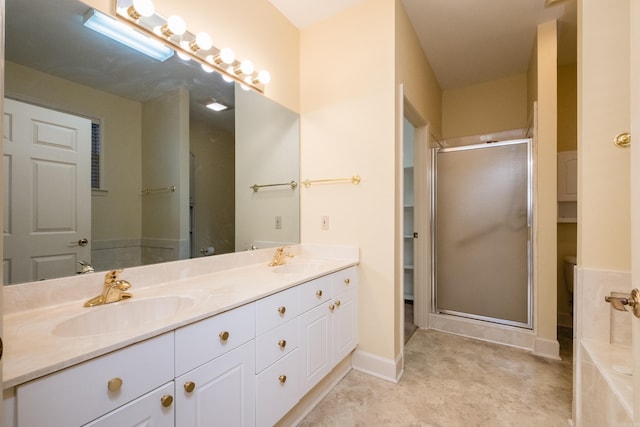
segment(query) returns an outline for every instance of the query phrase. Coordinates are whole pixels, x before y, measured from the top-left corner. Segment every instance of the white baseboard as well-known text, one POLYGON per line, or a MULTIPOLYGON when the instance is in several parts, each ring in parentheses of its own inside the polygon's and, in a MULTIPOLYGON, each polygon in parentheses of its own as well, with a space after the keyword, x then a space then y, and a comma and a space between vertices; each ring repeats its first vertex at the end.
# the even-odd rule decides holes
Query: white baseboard
POLYGON ((358 349, 353 353, 352 360, 352 367, 357 370, 393 383, 398 383, 403 373, 403 355, 402 353, 397 356, 395 360, 384 358, 358 349))
POLYGON ((552 340, 536 337, 534 346, 533 353, 540 356, 556 360, 561 360, 559 353, 560 348, 558 340, 552 340))

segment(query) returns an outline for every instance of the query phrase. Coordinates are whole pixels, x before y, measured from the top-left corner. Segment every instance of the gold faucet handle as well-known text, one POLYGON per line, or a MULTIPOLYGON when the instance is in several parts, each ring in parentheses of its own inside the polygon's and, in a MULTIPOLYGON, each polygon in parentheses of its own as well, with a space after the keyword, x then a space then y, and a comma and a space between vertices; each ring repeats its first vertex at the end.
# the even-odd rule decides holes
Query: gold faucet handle
POLYGON ((108 272, 105 276, 105 284, 109 284, 117 281, 118 279, 118 275, 124 270, 120 269, 117 269, 119 270, 113 270, 108 272))

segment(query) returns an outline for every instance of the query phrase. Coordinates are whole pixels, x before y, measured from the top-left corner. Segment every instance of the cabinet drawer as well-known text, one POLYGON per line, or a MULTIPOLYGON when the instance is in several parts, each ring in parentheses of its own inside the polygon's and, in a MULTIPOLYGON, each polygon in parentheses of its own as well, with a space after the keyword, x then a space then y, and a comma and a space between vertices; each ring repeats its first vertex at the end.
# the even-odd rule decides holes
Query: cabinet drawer
POLYGON ((300 312, 301 314, 327 301, 331 298, 332 286, 331 276, 326 276, 311 281, 299 286, 300 312))
POLYGON ((176 330, 175 335, 175 344, 176 348, 175 359, 175 374, 178 376, 219 356, 255 338, 255 304, 248 304, 176 330))
POLYGON ((334 298, 338 295, 342 293, 350 290, 357 287, 358 283, 357 267, 351 267, 334 273, 330 276, 332 280, 332 297, 334 298))
POLYGON ((284 324, 261 335, 256 338, 256 373, 259 373, 285 355, 298 348, 299 342, 299 321, 297 317, 284 324))
POLYGON ((114 426, 123 427, 151 426, 158 427, 174 427, 174 385, 173 381, 119 408, 88 424, 86 427, 110 427, 114 426))
POLYGON ((256 377, 256 426, 272 426, 290 410, 298 402, 300 395, 300 365, 299 350, 296 349, 264 371, 256 377))
POLYGON ((20 426, 46 426, 79 425, 84 424, 156 388, 173 380, 173 333, 168 333, 158 337, 142 342, 35 380, 17 387, 17 415, 20 426), (117 378, 121 379, 121 386, 116 388, 117 378), (115 390, 110 392, 109 385, 115 390))
POLYGON ((256 334, 260 334, 273 328, 283 324, 289 320, 295 318, 299 312, 298 287, 294 287, 262 299, 256 302, 256 334))

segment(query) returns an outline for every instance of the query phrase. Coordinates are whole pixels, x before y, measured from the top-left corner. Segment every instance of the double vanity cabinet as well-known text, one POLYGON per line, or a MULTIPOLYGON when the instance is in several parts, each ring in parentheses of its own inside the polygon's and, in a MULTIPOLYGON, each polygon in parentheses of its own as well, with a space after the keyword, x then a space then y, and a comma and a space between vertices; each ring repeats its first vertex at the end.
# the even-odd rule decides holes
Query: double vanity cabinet
POLYGON ((357 341, 357 267, 349 267, 296 285, 221 313, 196 321, 98 357, 16 386, 15 391, 15 426, 126 426, 143 425, 166 426, 272 426, 281 418, 312 388, 355 348, 357 341))

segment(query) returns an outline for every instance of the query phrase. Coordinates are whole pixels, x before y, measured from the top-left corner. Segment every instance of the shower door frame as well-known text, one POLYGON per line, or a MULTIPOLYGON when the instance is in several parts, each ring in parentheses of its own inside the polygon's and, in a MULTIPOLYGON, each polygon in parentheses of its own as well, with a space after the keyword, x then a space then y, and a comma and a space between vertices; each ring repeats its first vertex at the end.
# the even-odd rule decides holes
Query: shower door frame
POLYGON ((455 147, 437 147, 432 150, 430 211, 431 227, 431 260, 432 264, 431 275, 431 313, 451 315, 459 317, 526 329, 534 330, 533 313, 534 308, 533 303, 534 297, 533 282, 533 235, 533 142, 531 138, 489 143, 477 144, 455 147), (437 229, 436 225, 437 189, 437 157, 438 153, 483 149, 487 149, 517 144, 527 144, 527 230, 527 301, 527 323, 520 322, 504 319, 495 318, 469 313, 458 312, 453 310, 439 310, 437 306, 437 229))

